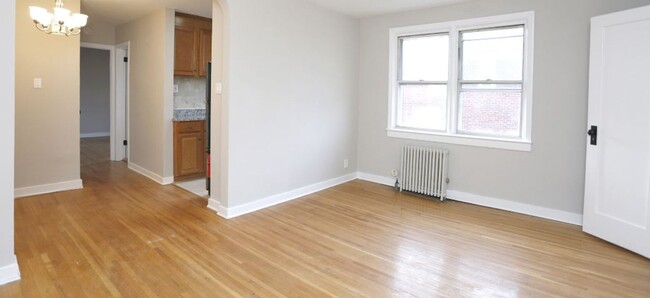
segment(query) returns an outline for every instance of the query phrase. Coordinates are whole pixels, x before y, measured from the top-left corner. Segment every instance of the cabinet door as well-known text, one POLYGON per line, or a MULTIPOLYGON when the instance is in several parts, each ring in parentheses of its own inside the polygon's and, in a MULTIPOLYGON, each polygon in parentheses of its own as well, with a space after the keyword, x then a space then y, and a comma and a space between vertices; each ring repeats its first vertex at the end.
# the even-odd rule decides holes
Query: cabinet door
POLYGON ((177 135, 175 154, 175 177, 204 173, 205 157, 205 153, 203 135, 203 131, 188 133, 182 133, 177 135))
POLYGON ((199 29, 199 76, 206 76, 207 68, 207 63, 211 61, 211 57, 212 53, 211 51, 212 35, 212 31, 207 29, 199 29))
POLYGON ((198 55, 196 47, 197 41, 197 34, 195 29, 191 27, 176 26, 175 31, 175 47, 174 74, 182 76, 193 76, 197 74, 197 63, 198 55))

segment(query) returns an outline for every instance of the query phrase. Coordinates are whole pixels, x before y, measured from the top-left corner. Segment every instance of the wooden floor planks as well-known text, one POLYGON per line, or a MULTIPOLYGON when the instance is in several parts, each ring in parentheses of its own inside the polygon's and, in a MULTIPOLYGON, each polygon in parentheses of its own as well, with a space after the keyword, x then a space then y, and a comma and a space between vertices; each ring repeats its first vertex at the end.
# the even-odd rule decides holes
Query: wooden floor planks
POLYGON ((161 186, 127 169, 125 163, 107 161, 107 142, 107 138, 82 141, 82 173, 85 189, 18 199, 15 206, 16 249, 23 280, 0 287, 0 297, 144 297, 167 296, 194 297, 319 297, 328 296, 351 297, 599 297, 650 297, 650 260, 583 233, 579 227, 518 214, 449 201, 442 203, 396 192, 391 188, 363 181, 354 181, 248 215, 229 220, 222 219, 206 208, 206 200, 173 186, 161 186))

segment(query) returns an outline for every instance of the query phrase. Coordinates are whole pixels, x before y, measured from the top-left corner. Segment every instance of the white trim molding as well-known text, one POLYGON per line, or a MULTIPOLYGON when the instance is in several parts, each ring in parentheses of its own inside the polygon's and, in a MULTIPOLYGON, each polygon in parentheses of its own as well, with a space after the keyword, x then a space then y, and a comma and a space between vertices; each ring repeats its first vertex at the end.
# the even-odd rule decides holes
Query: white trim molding
POLYGON ((448 190, 447 194, 449 198, 458 201, 497 209, 519 213, 552 220, 576 225, 581 226, 582 224, 582 214, 575 213, 527 204, 508 200, 488 197, 473 194, 450 190, 448 190))
MULTIPOLYGON (((387 137, 473 146, 521 151, 532 151, 533 84, 535 15, 534 11, 524 12, 470 19, 458 20, 447 22, 390 28, 388 33, 389 39, 389 70, 387 132, 387 137), (463 31, 511 26, 523 25, 524 30, 523 59, 523 75, 521 81, 517 80, 517 84, 522 86, 521 117, 521 131, 519 136, 511 138, 495 136, 467 134, 461 132, 458 126, 459 112, 459 101, 460 87, 463 83, 459 77, 462 57, 458 54, 462 48, 460 39, 463 31), (400 39, 429 34, 443 34, 449 37, 448 75, 444 81, 401 81, 400 75, 401 59, 401 52, 400 39), (399 91, 402 84, 447 85, 446 127, 440 131, 435 131, 426 129, 402 127, 399 122, 400 98, 399 91)), ((480 81, 486 83, 489 81, 480 81)))
POLYGON ((14 259, 12 263, 8 265, 1 267, 0 268, 0 285, 2 285, 15 281, 20 280, 21 277, 18 263, 16 258, 14 255, 14 259))
POLYGON ((104 137, 108 137, 110 136, 110 132, 96 132, 94 133, 82 133, 80 134, 80 138, 91 138, 104 137))
POLYGON ((395 128, 395 129, 387 129, 387 136, 392 137, 442 143, 481 147, 519 151, 532 152, 532 142, 520 140, 510 140, 486 137, 478 136, 468 136, 456 134, 437 133, 439 134, 428 133, 412 130, 395 128))
MULTIPOLYGON (((230 219, 302 197, 335 186, 357 179, 384 185, 394 187, 396 178, 388 177, 362 172, 357 172, 300 188, 268 197, 249 203, 228 208, 224 206, 217 200, 209 198, 207 208, 214 211, 220 216, 226 219, 230 219)), ((461 202, 518 213, 561 222, 577 225, 582 225, 582 216, 581 214, 527 204, 503 199, 487 197, 458 191, 448 190, 447 194, 450 199, 461 202)))
POLYGON ((367 181, 375 183, 393 187, 395 184, 397 178, 393 178, 381 176, 363 172, 358 172, 357 174, 357 178, 361 180, 367 181))
POLYGON ((174 177, 163 177, 143 167, 133 163, 129 161, 128 164, 128 168, 162 185, 168 185, 174 183, 174 177))
POLYGON ((224 218, 229 219, 233 218, 253 212, 302 197, 329 188, 357 179, 357 173, 353 173, 335 178, 278 194, 263 198, 249 203, 227 208, 221 205, 221 203, 213 199, 209 199, 208 208, 217 212, 218 215, 224 218))
POLYGON ((128 67, 130 54, 129 50, 130 46, 130 42, 126 42, 117 45, 111 58, 114 71, 113 78, 114 81, 111 88, 114 93, 110 106, 111 112, 110 122, 111 132, 111 160, 116 161, 120 161, 129 157, 130 149, 131 146, 123 146, 123 140, 129 140, 128 126, 129 118, 129 109, 130 101, 129 92, 130 80, 128 80, 130 72, 130 67, 128 67), (125 57, 127 58, 127 63, 122 62, 125 57))
MULTIPOLYGON (((481 206, 524 214, 542 218, 582 226, 582 214, 575 213, 527 204, 504 199, 494 198, 451 190, 447 190, 447 197, 453 200, 457 201, 481 206)), ((359 172, 358 179, 394 187, 395 178, 391 178, 367 173, 359 172)))
POLYGON ((209 200, 208 198, 208 203, 207 208, 214 211, 215 212, 220 216, 224 218, 229 219, 227 210, 228 211, 226 207, 225 207, 217 200, 210 198, 209 200))
POLYGON ((83 183, 81 179, 77 179, 75 180, 65 181, 56 183, 39 185, 19 188, 15 188, 14 193, 15 198, 18 198, 43 194, 65 191, 74 190, 83 188, 83 183))

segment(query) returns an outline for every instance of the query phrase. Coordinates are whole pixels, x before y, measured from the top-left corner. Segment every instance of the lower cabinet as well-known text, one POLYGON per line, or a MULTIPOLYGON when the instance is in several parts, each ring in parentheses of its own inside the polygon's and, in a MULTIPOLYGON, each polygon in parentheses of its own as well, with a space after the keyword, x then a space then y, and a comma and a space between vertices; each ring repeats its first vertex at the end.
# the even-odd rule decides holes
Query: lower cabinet
POLYGON ((174 176, 177 181, 201 177, 205 175, 206 168, 205 129, 205 121, 176 121, 174 124, 174 176))

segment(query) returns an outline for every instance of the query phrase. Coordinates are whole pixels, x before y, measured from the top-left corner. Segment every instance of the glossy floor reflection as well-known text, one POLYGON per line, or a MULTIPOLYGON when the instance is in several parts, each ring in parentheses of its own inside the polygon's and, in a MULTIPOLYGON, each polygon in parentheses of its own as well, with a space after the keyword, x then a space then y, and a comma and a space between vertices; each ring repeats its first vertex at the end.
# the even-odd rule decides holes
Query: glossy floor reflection
POLYGON ((646 259, 583 233, 579 227, 502 211, 449 201, 442 203, 394 192, 392 188, 361 181, 354 181, 302 198, 234 219, 224 220, 206 208, 206 200, 173 186, 161 186, 127 169, 125 163, 104 161, 85 165, 82 169, 85 189, 25 198, 16 201, 16 249, 23 280, 0 287, 0 297, 186 296, 190 297, 209 296, 314 297, 318 296, 359 297, 433 297, 542 297, 553 296, 576 297, 647 297, 650 292, 650 260, 646 259))

